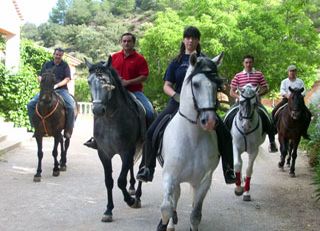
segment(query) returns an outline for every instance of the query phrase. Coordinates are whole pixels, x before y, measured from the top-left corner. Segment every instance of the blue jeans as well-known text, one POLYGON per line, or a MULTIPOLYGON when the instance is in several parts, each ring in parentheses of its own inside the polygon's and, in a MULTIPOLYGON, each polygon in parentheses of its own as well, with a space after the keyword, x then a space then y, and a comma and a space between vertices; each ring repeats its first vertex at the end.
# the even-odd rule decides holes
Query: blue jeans
POLYGON ((144 92, 138 91, 134 92, 132 92, 136 97, 142 104, 144 107, 146 111, 146 118, 148 122, 150 122, 152 121, 154 116, 153 107, 151 103, 147 97, 142 93, 144 92))
MULTIPOLYGON (((69 93, 67 89, 56 89, 55 92, 59 94, 64 100, 67 113, 66 114, 67 118, 66 119, 66 129, 70 129, 73 128, 74 124, 74 119, 75 115, 74 114, 75 102, 73 98, 69 93)), ((34 127, 34 124, 32 123, 32 119, 35 113, 35 111, 36 105, 39 99, 39 95, 41 95, 39 93, 35 95, 27 105, 29 120, 32 127, 34 127)))

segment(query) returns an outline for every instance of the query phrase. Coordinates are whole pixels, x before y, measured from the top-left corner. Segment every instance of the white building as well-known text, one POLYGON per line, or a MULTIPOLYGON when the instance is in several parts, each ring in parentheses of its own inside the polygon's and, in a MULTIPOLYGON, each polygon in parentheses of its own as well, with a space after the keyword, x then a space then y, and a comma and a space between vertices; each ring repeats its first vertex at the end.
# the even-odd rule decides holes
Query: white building
POLYGON ((6 42, 5 49, 0 51, 0 61, 4 61, 6 68, 14 73, 19 70, 20 58, 20 28, 23 22, 23 17, 20 11, 18 3, 16 0, 0 0, 0 36, 3 36, 6 42))

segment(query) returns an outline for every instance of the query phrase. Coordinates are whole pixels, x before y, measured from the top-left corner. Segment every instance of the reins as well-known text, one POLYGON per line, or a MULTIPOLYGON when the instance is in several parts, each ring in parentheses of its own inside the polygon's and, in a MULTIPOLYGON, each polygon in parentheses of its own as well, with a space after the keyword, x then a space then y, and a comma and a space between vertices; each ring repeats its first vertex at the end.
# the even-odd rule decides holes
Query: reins
POLYGON ((56 104, 53 109, 53 110, 48 113, 48 114, 44 116, 43 117, 40 113, 38 109, 38 102, 36 105, 36 113, 39 117, 40 118, 45 131, 45 135, 48 135, 48 132, 47 127, 45 121, 48 118, 55 112, 59 104, 59 101, 57 100, 56 104))

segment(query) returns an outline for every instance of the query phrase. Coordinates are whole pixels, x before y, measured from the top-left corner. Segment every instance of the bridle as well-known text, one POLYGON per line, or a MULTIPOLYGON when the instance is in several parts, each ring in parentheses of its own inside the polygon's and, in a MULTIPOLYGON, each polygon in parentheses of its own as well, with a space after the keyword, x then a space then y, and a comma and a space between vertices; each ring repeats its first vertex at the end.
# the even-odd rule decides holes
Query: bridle
MULTIPOLYGON (((195 120, 189 118, 184 114, 182 113, 180 109, 179 108, 179 113, 180 115, 191 123, 193 124, 197 124, 197 121, 201 113, 207 111, 216 111, 217 108, 219 103, 216 101, 213 107, 199 107, 197 100, 194 93, 193 84, 193 78, 191 77, 195 76, 195 73, 190 73, 192 74, 188 77, 191 78, 191 89, 193 102, 194 108, 197 112, 197 115, 195 120)), ((197 72, 196 74, 202 73, 203 74, 212 82, 207 76, 207 74, 210 72, 197 72)))
MULTIPOLYGON (((237 120, 235 117, 235 125, 238 131, 242 136, 244 139, 245 147, 245 151, 247 151, 247 141, 246 136, 252 133, 258 129, 260 125, 260 120, 258 120, 256 126, 251 130, 247 132, 244 132, 239 126, 237 122, 237 120)), ((244 119, 251 120, 252 120, 255 112, 254 108, 249 115, 245 116, 243 116, 239 108, 239 119, 240 121, 244 119)), ((238 103, 241 104, 241 102, 245 102, 247 105, 245 106, 248 106, 248 104, 251 108, 251 104, 250 104, 252 99, 256 98, 256 97, 255 93, 254 95, 250 97, 246 97, 242 95, 240 96, 244 98, 245 99, 238 103)), ((240 105, 239 106, 240 108, 240 105)))

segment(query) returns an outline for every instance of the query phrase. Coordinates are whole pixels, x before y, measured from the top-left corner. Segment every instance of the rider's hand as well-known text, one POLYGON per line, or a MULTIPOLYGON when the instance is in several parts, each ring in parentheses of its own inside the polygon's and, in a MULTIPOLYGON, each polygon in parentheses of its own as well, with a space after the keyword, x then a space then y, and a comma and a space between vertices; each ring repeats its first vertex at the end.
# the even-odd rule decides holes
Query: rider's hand
POLYGON ((179 103, 180 101, 180 94, 179 93, 175 93, 172 97, 175 101, 179 103))
POLYGON ((54 89, 57 89, 59 87, 58 84, 55 84, 54 87, 54 89))

